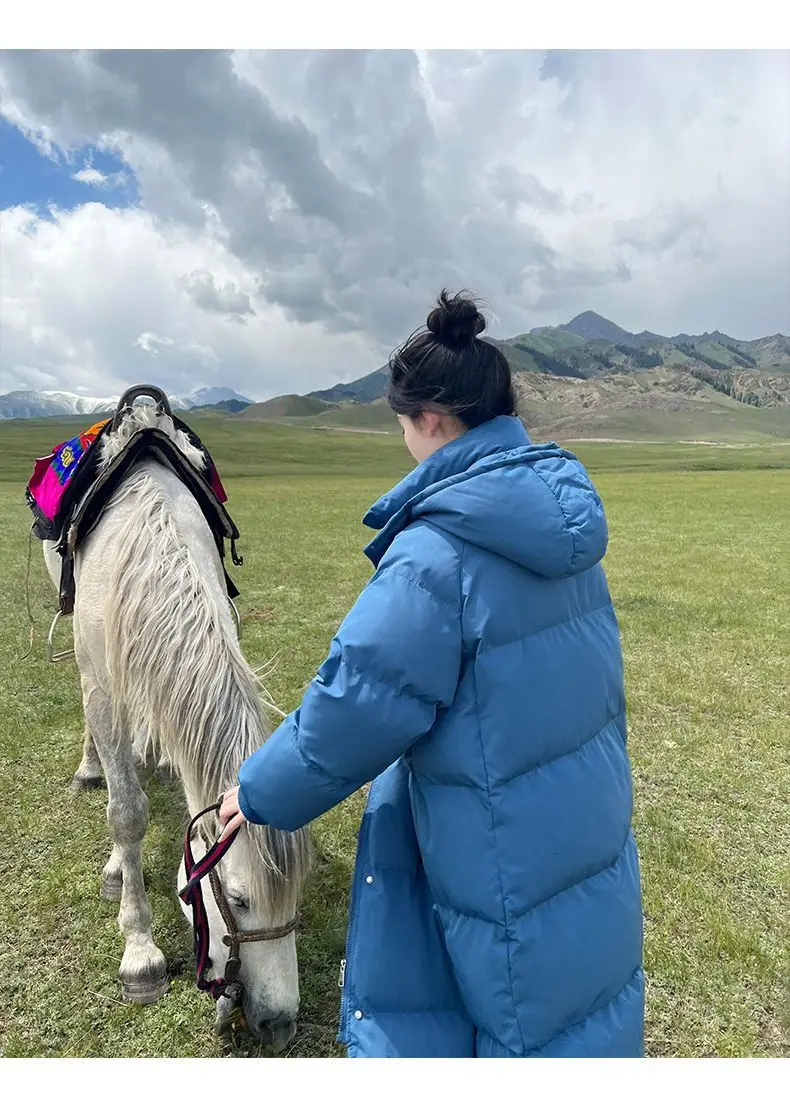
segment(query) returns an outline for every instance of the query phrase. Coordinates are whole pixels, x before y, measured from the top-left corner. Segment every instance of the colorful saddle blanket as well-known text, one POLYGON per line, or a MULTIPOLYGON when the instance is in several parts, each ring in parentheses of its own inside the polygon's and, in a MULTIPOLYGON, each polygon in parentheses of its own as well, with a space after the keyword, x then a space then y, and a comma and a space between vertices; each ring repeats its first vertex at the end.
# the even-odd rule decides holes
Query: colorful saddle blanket
MULTIPOLYGON (((201 473, 192 465, 166 434, 155 428, 146 429, 134 434, 125 448, 107 467, 100 471, 100 439, 112 426, 112 419, 103 420, 55 447, 50 455, 36 460, 33 473, 26 489, 26 498, 34 516, 33 532, 41 540, 55 541, 63 560, 60 588, 60 609, 67 614, 73 610, 74 590, 74 552, 79 543, 96 524, 113 494, 133 466, 142 458, 154 458, 175 472, 194 497, 213 533, 220 557, 224 560, 224 540, 230 540, 233 563, 241 566, 242 558, 237 554, 235 543, 239 536, 238 529, 224 507, 227 496, 211 456, 196 434, 180 419, 173 417, 173 422, 203 454, 206 466, 201 473)), ((239 591, 225 571, 226 584, 230 597, 236 597, 239 591)))
MULTIPOLYGON (((41 531, 38 535, 43 539, 57 539, 59 535, 51 530, 56 529, 64 497, 71 481, 102 432, 112 419, 108 418, 96 423, 74 437, 57 445, 50 455, 36 459, 33 473, 27 487, 27 499, 38 519, 48 522, 38 526, 41 531)), ((207 459, 206 477, 217 499, 222 503, 227 502, 227 496, 215 466, 204 446, 200 446, 207 459)))

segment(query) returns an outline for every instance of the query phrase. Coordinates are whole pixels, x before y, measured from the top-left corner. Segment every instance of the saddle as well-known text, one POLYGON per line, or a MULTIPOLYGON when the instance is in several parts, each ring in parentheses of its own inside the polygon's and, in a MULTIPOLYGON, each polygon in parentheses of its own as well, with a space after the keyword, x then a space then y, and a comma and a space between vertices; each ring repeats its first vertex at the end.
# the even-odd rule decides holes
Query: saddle
POLYGON ((50 456, 37 460, 33 475, 26 489, 26 499, 34 515, 33 533, 41 540, 55 541, 62 563, 59 590, 59 610, 62 615, 73 613, 75 592, 74 558, 76 549, 97 524, 111 498, 133 467, 143 459, 152 458, 172 470, 194 497, 211 529, 223 567, 228 596, 233 599, 240 593, 224 567, 225 540, 229 540, 233 564, 241 567, 243 560, 236 548, 239 531, 223 504, 228 499, 208 450, 187 424, 172 414, 168 398, 160 388, 149 385, 137 385, 124 392, 112 418, 98 423, 76 437, 57 446, 50 456), (166 414, 206 459, 205 473, 197 470, 167 435, 157 428, 142 429, 132 435, 124 449, 100 472, 101 450, 97 446, 106 434, 114 432, 130 409, 135 399, 145 395, 154 399, 158 413, 166 414))

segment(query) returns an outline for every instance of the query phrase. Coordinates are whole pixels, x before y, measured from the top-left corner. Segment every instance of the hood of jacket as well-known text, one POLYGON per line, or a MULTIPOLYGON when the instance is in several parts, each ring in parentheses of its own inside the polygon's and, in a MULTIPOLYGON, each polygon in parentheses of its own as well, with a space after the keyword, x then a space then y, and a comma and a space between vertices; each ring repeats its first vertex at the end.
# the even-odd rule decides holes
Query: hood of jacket
POLYGON ((609 539, 603 505, 583 466, 573 454, 552 443, 534 447, 518 417, 501 416, 468 431, 427 458, 369 510, 363 523, 379 531, 365 552, 376 566, 398 533, 414 522, 422 519, 471 544, 493 552, 547 579, 566 577, 591 568, 604 557, 609 539))

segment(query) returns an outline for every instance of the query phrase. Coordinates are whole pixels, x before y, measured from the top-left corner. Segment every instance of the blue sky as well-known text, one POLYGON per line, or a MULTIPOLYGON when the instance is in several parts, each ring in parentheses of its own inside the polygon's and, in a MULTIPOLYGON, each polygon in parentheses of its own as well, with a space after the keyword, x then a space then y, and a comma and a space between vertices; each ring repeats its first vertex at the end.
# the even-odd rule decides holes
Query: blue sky
POLYGON ((126 207, 136 203, 138 198, 136 179, 130 167, 117 157, 89 145, 67 155, 56 149, 54 157, 47 156, 15 126, 0 117, 0 209, 22 204, 29 205, 45 217, 51 204, 63 210, 72 210, 86 202, 99 202, 110 208, 126 207), (85 173, 85 179, 74 179, 75 174, 85 173))

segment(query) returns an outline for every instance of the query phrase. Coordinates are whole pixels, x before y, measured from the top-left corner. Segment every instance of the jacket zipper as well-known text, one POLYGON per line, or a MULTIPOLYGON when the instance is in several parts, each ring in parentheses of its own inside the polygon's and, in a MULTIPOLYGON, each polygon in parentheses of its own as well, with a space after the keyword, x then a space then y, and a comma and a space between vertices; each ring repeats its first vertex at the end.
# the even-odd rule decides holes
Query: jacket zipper
POLYGON ((364 856, 364 845, 367 835, 368 817, 364 814, 358 840, 357 857, 352 882, 350 909, 350 919, 346 945, 346 954, 340 964, 339 986, 342 992, 340 1011, 340 1032, 337 1040, 343 1044, 348 1044, 349 987, 347 983, 347 973, 352 965, 356 943, 355 937, 358 920, 358 900, 360 887, 362 880, 362 860, 364 856))

